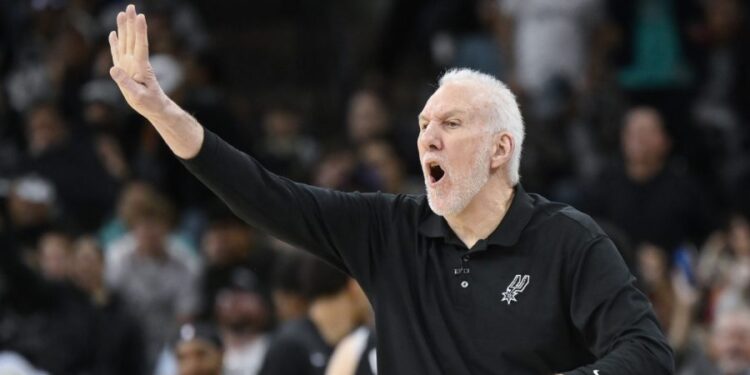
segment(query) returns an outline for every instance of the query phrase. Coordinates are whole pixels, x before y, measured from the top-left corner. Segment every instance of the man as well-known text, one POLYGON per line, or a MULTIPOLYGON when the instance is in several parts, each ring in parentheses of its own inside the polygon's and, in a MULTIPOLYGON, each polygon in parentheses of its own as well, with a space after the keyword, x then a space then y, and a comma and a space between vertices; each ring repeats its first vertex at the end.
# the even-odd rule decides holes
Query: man
POLYGON ((699 244, 711 228, 709 206, 695 181, 670 163, 671 141, 659 112, 650 107, 635 107, 626 114, 621 134, 622 165, 605 171, 587 198, 592 215, 606 219, 624 230, 636 247, 651 244, 661 247, 671 256, 676 248, 689 240, 699 244))
POLYGON ((140 326, 128 310, 128 306, 119 294, 109 289, 105 284, 104 269, 104 257, 100 246, 97 240, 90 236, 83 236, 75 241, 71 262, 70 278, 90 299, 97 312, 96 324, 98 328, 96 373, 118 375, 136 375, 147 374, 143 334, 140 326))
POLYGON ((274 259, 272 250, 268 249, 261 245, 253 230, 223 206, 210 212, 207 227, 204 231, 201 238, 201 252, 203 253, 206 265, 204 269, 201 282, 203 311, 202 318, 207 319, 214 317, 214 308, 216 299, 222 288, 228 285, 235 285, 235 274, 239 271, 249 272, 255 280, 264 296, 271 296, 267 288, 274 259))
POLYGON ((114 290, 120 293, 125 303, 130 307, 144 329, 148 367, 151 369, 163 348, 173 336, 178 324, 192 321, 197 315, 200 305, 199 288, 200 272, 199 265, 188 249, 169 239, 169 235, 174 221, 172 207, 166 199, 158 195, 134 209, 129 224, 130 232, 114 243, 107 252, 105 261, 107 282, 114 290))
POLYGON ((178 338, 174 348, 179 374, 180 375, 222 375, 222 371, 223 343, 219 335, 211 326, 205 325, 199 325, 185 324, 180 328, 178 338))
POLYGON ((688 362, 680 372, 681 375, 745 375, 750 374, 750 309, 742 306, 719 311, 712 325, 705 349, 691 355, 688 362))
POLYGON ((327 264, 312 257, 306 257, 301 267, 300 277, 303 281, 303 294, 311 303, 309 311, 306 317, 288 322, 281 326, 268 351, 263 367, 259 373, 263 375, 324 375, 327 366, 335 346, 357 327, 364 323, 369 311, 367 300, 361 289, 354 280, 327 264))
POLYGON ((132 5, 118 15, 118 32, 109 36, 115 66, 110 71, 128 103, 152 123, 174 153, 242 218, 253 226, 310 251, 357 279, 372 302, 376 318, 378 349, 378 372, 386 374, 530 374, 564 372, 571 374, 672 374, 673 357, 646 299, 637 289, 613 243, 589 217, 571 208, 525 192, 519 183, 518 169, 524 128, 515 98, 503 84, 488 75, 466 70, 448 71, 420 115, 418 145, 428 196, 344 193, 298 184, 270 173, 248 156, 233 148, 204 128, 163 93, 149 64, 145 15, 137 15, 132 5))
POLYGON ((269 337, 267 333, 272 317, 271 307, 256 275, 248 269, 237 268, 227 272, 230 278, 225 285, 219 288, 215 301, 215 314, 225 346, 223 359, 225 375, 254 375, 258 373, 262 365, 269 346, 269 337))

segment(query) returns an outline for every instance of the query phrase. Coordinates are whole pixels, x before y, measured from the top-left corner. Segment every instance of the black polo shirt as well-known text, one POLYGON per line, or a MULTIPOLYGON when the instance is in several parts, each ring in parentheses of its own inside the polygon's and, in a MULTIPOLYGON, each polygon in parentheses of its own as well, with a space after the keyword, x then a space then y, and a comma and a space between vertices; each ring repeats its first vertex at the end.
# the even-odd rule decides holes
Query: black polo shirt
POLYGON ((206 131, 204 143, 197 157, 183 161, 187 168, 223 199, 236 214, 254 226, 317 255, 356 278, 369 297, 375 310, 379 374, 538 374, 562 372, 573 374, 673 374, 672 355, 646 297, 633 286, 633 279, 613 243, 589 217, 568 206, 549 201, 536 194, 527 194, 519 184, 504 220, 489 237, 467 250, 443 219, 430 211, 425 195, 397 195, 378 193, 346 193, 300 184, 268 172, 258 162, 206 131))

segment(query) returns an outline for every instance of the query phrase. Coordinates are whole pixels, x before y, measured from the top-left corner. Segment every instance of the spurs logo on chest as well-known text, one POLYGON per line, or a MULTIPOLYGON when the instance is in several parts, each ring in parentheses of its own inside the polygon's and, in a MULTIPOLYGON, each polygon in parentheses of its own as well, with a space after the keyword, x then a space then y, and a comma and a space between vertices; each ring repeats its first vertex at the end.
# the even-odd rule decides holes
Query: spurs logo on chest
POLYGON ((505 292, 502 293, 503 295, 501 302, 507 302, 509 306, 513 302, 517 302, 516 296, 524 291, 528 285, 530 280, 530 275, 523 275, 517 274, 514 278, 512 282, 508 286, 505 292))

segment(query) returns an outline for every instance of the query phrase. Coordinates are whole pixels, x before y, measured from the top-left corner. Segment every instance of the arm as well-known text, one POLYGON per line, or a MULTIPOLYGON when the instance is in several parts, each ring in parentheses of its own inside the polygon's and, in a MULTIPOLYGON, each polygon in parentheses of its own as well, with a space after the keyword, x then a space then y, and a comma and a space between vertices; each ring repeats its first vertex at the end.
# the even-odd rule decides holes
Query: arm
POLYGON ((148 44, 146 19, 144 14, 136 14, 134 5, 129 5, 124 12, 117 14, 117 32, 113 31, 109 34, 109 41, 114 66, 110 70, 110 74, 122 93, 128 104, 151 123, 175 155, 186 159, 195 156, 200 149, 203 141, 203 127, 191 116, 170 99, 161 89, 148 59, 148 44))
POLYGON ((628 270, 613 243, 606 236, 594 240, 574 263, 570 283, 571 302, 570 307, 571 320, 580 333, 582 338, 598 361, 566 373, 570 375, 588 375, 595 374, 594 369, 603 374, 674 374, 674 367, 672 353, 657 321, 647 297, 633 286, 634 279, 628 270))
POLYGON ((170 148, 197 177, 213 191, 242 219, 258 228, 297 246, 310 250, 330 263, 357 278, 366 289, 369 271, 372 266, 370 250, 377 247, 373 243, 379 236, 370 235, 379 230, 383 209, 387 209, 386 201, 378 194, 341 193, 297 183, 270 173, 251 157, 237 150, 203 127, 168 98, 159 86, 148 61, 145 15, 136 15, 133 5, 118 15, 118 33, 109 35, 114 64, 111 73, 129 104, 152 123, 170 148))

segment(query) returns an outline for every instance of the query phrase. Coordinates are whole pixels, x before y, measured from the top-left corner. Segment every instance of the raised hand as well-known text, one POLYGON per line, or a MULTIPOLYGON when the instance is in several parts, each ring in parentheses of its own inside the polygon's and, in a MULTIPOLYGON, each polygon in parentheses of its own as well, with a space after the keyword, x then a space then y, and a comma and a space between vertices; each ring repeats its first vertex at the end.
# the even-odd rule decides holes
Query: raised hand
POLYGON ((137 112, 151 121, 157 119, 162 115, 170 101, 159 85, 148 58, 148 48, 147 25, 144 14, 137 14, 133 4, 127 6, 125 12, 120 12, 117 16, 117 32, 113 31, 109 34, 109 42, 114 65, 110 70, 110 74, 118 86, 128 104, 137 112))

